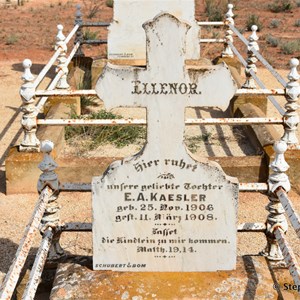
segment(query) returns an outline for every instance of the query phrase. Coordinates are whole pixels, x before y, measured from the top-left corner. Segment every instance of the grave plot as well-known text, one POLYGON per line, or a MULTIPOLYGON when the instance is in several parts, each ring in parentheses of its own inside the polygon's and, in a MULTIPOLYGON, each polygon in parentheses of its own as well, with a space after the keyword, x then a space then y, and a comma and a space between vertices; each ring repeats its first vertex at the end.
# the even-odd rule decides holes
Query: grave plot
MULTIPOLYGON (((267 174, 267 170, 260 172, 258 170, 264 163, 261 155, 263 151, 261 145, 257 142, 249 143, 246 132, 243 127, 211 125, 200 125, 198 126, 186 126, 185 135, 185 143, 190 151, 198 157, 212 157, 212 159, 220 161, 222 165, 229 174, 233 176, 242 176, 243 180, 248 180, 252 181, 259 180, 265 180, 266 176, 259 176, 259 179, 255 174, 267 174), (241 168, 246 166, 251 168, 253 172, 244 173, 228 167, 230 164, 227 157, 242 157, 246 160, 249 155, 253 156, 241 168), (246 174, 252 174, 246 179, 246 174)), ((73 155, 91 157, 125 157, 133 154, 141 150, 146 140, 145 129, 137 130, 139 137, 130 144, 123 147, 103 142, 97 147, 95 141, 94 131, 85 127, 81 131, 79 137, 85 139, 85 143, 78 139, 76 133, 76 129, 68 134, 67 147, 63 154, 67 156, 73 155), (88 135, 92 131, 92 136, 88 135)), ((117 2, 115 7, 116 13, 115 18, 116 22, 110 26, 108 48, 116 48, 115 52, 126 52, 126 47, 124 44, 124 31, 129 30, 126 25, 126 18, 121 15, 120 11, 125 11, 122 3, 117 2), (118 44, 115 40, 122 41, 118 44)), ((230 111, 224 112, 210 107, 206 109, 196 108, 186 108, 185 118, 209 118, 218 117, 223 118, 232 116, 230 111)), ((145 109, 133 108, 115 108, 111 111, 116 115, 126 118, 146 120, 146 113, 145 109)), ((195 49, 199 49, 199 39, 189 39, 190 31, 189 29, 188 38, 188 50, 187 57, 191 65, 200 63, 203 69, 205 64, 209 66, 212 63, 207 60, 203 61, 199 60, 199 55, 191 55, 191 48, 195 49)), ((138 65, 140 64, 145 65, 145 49, 143 54, 132 51, 132 57, 136 57, 140 55, 138 59, 126 57, 121 55, 115 60, 112 56, 110 60, 113 63, 138 65)), ((89 108, 93 114, 105 107, 101 101, 92 99, 92 104, 89 108)), ((141 49, 145 40, 145 36, 141 37, 140 31, 135 32, 136 43, 140 45, 131 49, 141 49)), ((183 14, 191 15, 190 11, 193 7, 186 6, 183 14)), ((92 74, 92 81, 95 85, 95 79, 99 73, 92 74)), ((175 11, 181 9, 172 3, 175 11)), ((141 19, 145 20, 145 16, 141 15, 141 19)), ((94 62, 96 70, 98 62, 94 62)), ((90 118, 87 114, 84 118, 90 118)), ((234 166, 241 160, 237 160, 234 166)), ((140 19, 136 21, 142 23, 140 19)), ((195 31, 193 23, 193 32, 195 31)), ((112 131, 114 135, 115 128, 112 131)), ((107 132, 107 136, 111 133, 107 132)))
MULTIPOLYGON (((163 11, 168 11, 191 23, 192 27, 187 34, 187 50, 186 59, 195 62, 199 63, 200 56, 198 44, 200 28, 195 24, 194 9, 194 1, 181 3, 176 1, 165 1, 158 6, 158 1, 154 1, 145 9, 141 9, 140 5, 145 5, 135 1, 120 2, 116 1, 114 12, 114 18, 115 22, 111 24, 109 28, 108 45, 108 57, 112 63, 128 64, 140 64, 145 65, 146 58, 146 54, 144 45, 146 41, 144 31, 143 33, 141 24, 156 12, 163 11), (129 21, 130 18, 126 14, 125 6, 131 5, 131 9, 129 14, 135 14, 140 17, 135 19, 134 23, 129 21), (127 57, 121 54, 117 56, 113 53, 127 53, 127 57), (129 35, 125 32, 135 33, 129 35), (141 10, 141 14, 137 13, 141 10), (130 47, 129 51, 126 47, 130 47)), ((200 128, 192 127, 186 127, 185 141, 190 151, 200 156, 240 156, 261 154, 262 150, 258 144, 253 145, 247 142, 247 134, 242 127, 236 128, 229 126, 199 126, 200 128)), ((217 110, 210 108, 205 110, 197 109, 188 109, 186 112, 186 118, 232 117, 230 113, 223 113, 217 110)), ((132 113, 128 110, 117 109, 115 110, 126 117, 137 118, 147 118, 143 110, 132 109, 132 113)), ((132 147, 120 152, 126 156, 132 154, 132 147)), ((105 146, 100 149, 108 154, 114 152, 108 145, 107 150, 105 146)), ((201 64, 211 64, 210 60, 203 60, 201 64)), ((202 39, 202 42, 207 41, 207 39, 202 39)), ((97 155, 95 150, 92 155, 97 155)))
MULTIPOLYGON (((63 127, 52 128, 44 127, 38 132, 40 139, 49 134, 56 144, 56 151, 60 167, 58 171, 62 182, 74 181, 72 174, 77 174, 83 163, 87 167, 85 172, 80 171, 80 177, 75 180, 83 183, 89 183, 93 175, 97 175, 98 169, 94 167, 98 164, 102 173, 113 159, 132 155, 141 149, 144 143, 145 129, 134 128, 132 131, 117 127, 105 128, 104 132, 98 134, 98 129, 76 128, 67 129, 66 135, 63 127), (120 143, 110 144, 112 138, 122 140, 120 143), (122 142, 124 136, 129 138, 126 144, 122 142), (63 134, 67 140, 67 146, 62 138, 63 134), (98 141, 100 136, 104 136, 104 140, 98 141), (86 159, 93 158, 93 163, 86 159)), ((267 159, 262 155, 265 145, 269 145, 278 138, 269 134, 262 134, 262 140, 248 137, 253 135, 252 129, 246 130, 241 126, 206 125, 192 126, 186 124, 185 143, 190 151, 198 157, 207 156, 211 159, 219 162, 227 174, 238 177, 244 181, 263 181, 267 179, 267 159), (243 172, 248 168, 250 172, 243 172)), ((15 178, 17 178, 19 191, 27 192, 35 190, 35 186, 32 181, 28 182, 26 174, 38 178, 34 165, 19 157, 18 153, 14 152, 7 161, 7 193, 17 192, 15 185, 15 178), (22 166, 22 172, 15 176, 15 165, 22 166)), ((225 113, 212 108, 204 110, 200 108, 194 109, 187 108, 185 118, 200 118, 219 117, 224 118, 231 117, 230 110, 225 113)), ((113 118, 117 115, 139 119, 138 124, 146 124, 145 110, 134 110, 132 114, 123 109, 117 108, 113 118)), ((50 112, 48 108, 49 118, 64 118, 69 113, 69 109, 57 108, 57 101, 50 98, 50 112)), ((75 107, 76 114, 79 114, 79 98, 64 98, 66 104, 75 107)), ((92 77, 90 81, 94 82, 97 75, 97 62, 94 64, 90 76, 85 76, 84 72, 79 72, 79 78, 92 77)), ((194 56, 188 56, 187 65, 203 65, 204 59, 197 61, 194 56)), ((198 48, 198 39, 191 39, 189 48, 198 48)), ((122 36, 122 30, 119 26, 114 30, 118 31, 113 35, 122 36)), ((72 123, 88 125, 87 122, 78 120, 72 123)), ((43 97, 39 108, 40 110, 48 97, 43 97)), ((96 105, 98 106, 92 108, 99 112, 104 107, 96 105)), ((128 58, 118 59, 124 63, 128 63, 128 58)), ((191 15, 190 8, 187 8, 186 16, 191 15)), ((94 26, 108 26, 100 22, 94 26)), ((37 154, 34 161, 38 162, 40 158, 37 154)), ((259 98, 256 102, 261 101, 265 103, 265 99, 259 98)), ((38 120, 39 124, 47 124, 42 120, 38 120)), ((78 12, 78 21, 80 24, 80 12, 78 12)), ((86 99, 89 95, 85 94, 81 97, 86 99)), ((58 44, 62 42, 58 37, 58 44)), ((245 98, 243 94, 238 98, 245 98)), ((96 118, 103 117, 99 114, 96 118)), ((90 59, 86 59, 90 65, 90 59)), ((133 65, 137 63, 132 60, 133 65)), ((104 40, 99 40, 100 44, 104 40)), ((90 117, 85 115, 85 119, 90 117)), ((113 124, 108 122, 109 126, 113 124)), ((82 35, 78 34, 78 38, 82 35)))
MULTIPOLYGON (((291 70, 285 88, 271 90, 254 88, 254 79, 259 82, 254 71, 256 59, 260 57, 255 44, 255 27, 249 44, 246 71, 247 79, 242 89, 238 87, 233 70, 224 63, 206 67, 196 66, 190 67, 186 62, 186 37, 190 26, 183 20, 165 11, 144 24, 147 44, 147 66, 127 66, 108 63, 98 81, 95 90, 72 90, 68 88, 65 39, 59 26, 58 44, 59 72, 56 89, 47 91, 35 90, 37 85, 30 71, 30 61, 24 61, 24 84, 21 90, 25 113, 22 122, 25 133, 20 149, 24 152, 42 151, 45 157, 39 167, 42 172, 38 182, 39 201, 19 247, 16 257, 1 287, 0 297, 10 298, 30 247, 34 230, 39 223, 43 238, 24 294, 25 298, 35 294, 48 251, 51 259, 60 261, 50 299, 59 299, 63 293, 64 297, 107 298, 151 297, 159 299, 179 297, 217 298, 229 296, 237 299, 256 296, 262 298, 279 296, 281 289, 275 291, 271 264, 282 267, 284 259, 296 285, 300 282, 298 263, 285 235, 288 226, 285 212, 296 232, 299 233, 299 219, 287 194, 290 189, 289 177, 284 173, 289 169, 284 157, 288 149, 297 149, 295 130, 298 120, 295 103, 300 93, 296 68, 299 63, 296 59, 291 60, 291 70), (132 124, 147 125, 147 142, 141 151, 133 156, 120 160, 114 160, 102 175, 93 178, 92 183, 60 182, 56 172, 57 164, 50 155, 54 144, 48 141, 41 143, 35 134, 37 125, 101 125, 132 124), (274 144, 275 159, 271 161, 268 182, 238 182, 236 178, 228 177, 219 165, 204 158, 196 159, 183 144, 185 125, 224 124, 283 124, 285 129, 284 136, 274 144), (107 107, 147 107, 147 120, 112 120, 36 119, 38 110, 34 107, 34 96, 61 96, 96 95, 104 101, 107 107), (229 108, 232 97, 250 95, 284 95, 288 103, 283 118, 254 117, 248 108, 250 116, 246 118, 185 119, 185 108, 212 107, 229 108), (59 217, 59 192, 69 190, 92 191, 93 223, 73 223, 61 224, 59 217), (258 190, 268 193, 267 220, 263 223, 237 223, 238 192, 258 190), (61 233, 70 231, 93 231, 93 270, 86 268, 91 268, 91 258, 62 258, 65 254, 59 243, 61 233), (267 239, 265 248, 258 257, 246 256, 237 258, 237 242, 238 232, 264 232, 267 239)), ((223 55, 230 62, 234 51, 241 61, 245 63, 232 43, 232 33, 236 31, 232 17, 231 4, 225 24, 226 34, 223 55)), ((78 40, 71 54, 80 48, 81 44, 78 40)), ((291 278, 284 277, 284 282, 290 282, 291 278)), ((77 24, 72 33, 81 27, 77 24)))
MULTIPOLYGON (((165 1, 159 5, 157 0, 147 4, 147 9, 141 9, 144 3, 137 1, 130 1, 120 2, 116 1, 114 8, 114 22, 109 26, 108 43, 108 58, 110 62, 117 64, 146 65, 146 51, 145 47, 146 39, 142 26, 146 20, 151 19, 149 16, 154 15, 162 11, 168 11, 181 18, 189 22, 192 26, 187 35, 187 48, 186 59, 190 64, 211 65, 210 60, 200 59, 199 35, 200 27, 196 24, 194 14, 195 6, 194 1, 188 1, 184 2, 176 1, 165 1), (138 15, 132 23, 129 15, 138 15), (127 10, 130 5, 131 9, 127 10)), ((190 151, 199 156, 216 156, 220 157, 233 156, 244 156, 261 154, 262 150, 258 143, 250 144, 247 140, 247 133, 242 127, 236 128, 229 126, 187 126, 185 134, 185 142, 190 151)), ((75 133, 68 142, 68 147, 65 152, 65 155, 73 154, 84 155, 88 157, 103 156, 114 157, 118 156, 125 157, 135 153, 142 148, 146 140, 144 135, 131 145, 127 145, 119 149, 110 144, 102 144, 96 149, 89 151, 87 145, 79 145, 75 133)), ((196 118, 231 117, 230 111, 226 113, 217 109, 209 108, 205 110, 199 108, 195 109, 186 109, 185 118, 196 118)), ((132 108, 116 108, 111 111, 126 118, 146 119, 146 113, 144 109, 132 108)), ((95 99, 91 99, 92 104, 87 108, 93 112, 99 111, 104 108, 103 102, 95 99)), ((92 72, 92 87, 94 87, 96 80, 100 74, 92 72)), ((95 71, 98 65, 104 65, 101 61, 93 62, 95 71)), ((93 140, 87 136, 87 144, 93 140)), ((98 67, 101 73, 102 68, 98 67)))

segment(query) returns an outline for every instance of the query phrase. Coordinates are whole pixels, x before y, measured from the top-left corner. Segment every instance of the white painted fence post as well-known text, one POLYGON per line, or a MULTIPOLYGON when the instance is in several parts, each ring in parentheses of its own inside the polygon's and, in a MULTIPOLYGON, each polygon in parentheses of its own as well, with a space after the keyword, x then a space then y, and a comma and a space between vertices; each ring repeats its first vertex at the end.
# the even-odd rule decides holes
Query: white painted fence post
POLYGON ((39 152, 40 142, 36 136, 37 124, 36 120, 39 110, 34 106, 35 98, 35 88, 33 83, 34 77, 31 72, 30 68, 31 68, 32 64, 31 60, 25 59, 23 62, 24 72, 22 78, 24 82, 20 89, 20 95, 23 102, 22 111, 24 113, 22 117, 21 124, 23 128, 24 132, 24 136, 19 147, 19 151, 24 152, 39 152))
POLYGON ((291 187, 288 176, 284 173, 288 170, 289 166, 285 161, 284 154, 287 149, 287 144, 283 141, 278 141, 274 143, 273 148, 275 152, 275 157, 274 161, 269 165, 273 173, 269 175, 268 183, 269 189, 269 203, 266 207, 269 213, 266 223, 267 227, 266 232, 267 241, 267 245, 265 249, 262 253, 264 255, 269 259, 275 261, 283 260, 283 256, 276 239, 274 232, 275 229, 279 227, 285 234, 288 229, 288 224, 285 215, 284 216, 285 211, 276 193, 277 189, 281 187, 287 192, 289 192, 291 187))
POLYGON ((225 26, 226 30, 224 46, 224 49, 221 56, 224 57, 232 57, 234 56, 230 46, 229 46, 228 42, 234 43, 233 42, 233 32, 228 25, 229 24, 235 25, 234 24, 234 20, 233 18, 234 14, 232 10, 233 8, 233 4, 228 4, 228 10, 226 14, 225 26))
POLYGON ((252 25, 251 29, 252 33, 249 38, 247 49, 248 58, 247 59, 247 66, 245 69, 246 81, 242 87, 242 88, 255 89, 256 85, 254 80, 251 74, 251 70, 252 71, 257 74, 257 70, 256 63, 258 60, 255 55, 251 50, 253 48, 257 51, 259 51, 259 47, 257 42, 259 38, 258 37, 256 33, 258 28, 256 25, 252 25))
POLYGON ((58 60, 58 65, 56 69, 56 74, 60 71, 64 72, 63 73, 56 86, 59 89, 67 89, 70 87, 67 81, 68 69, 68 67, 66 63, 67 59, 67 46, 65 42, 65 37, 62 31, 63 29, 63 25, 57 25, 58 33, 56 37, 56 41, 55 50, 60 49, 61 51, 59 56, 57 60, 58 60))
MULTIPOLYGON (((80 4, 76 5, 75 24, 75 25, 79 25, 79 27, 77 31, 76 32, 75 40, 74 43, 76 44, 78 42, 82 43, 83 39, 82 26, 83 23, 81 10, 81 6, 79 5, 80 4)), ((80 57, 84 56, 81 45, 80 45, 74 57, 80 57)))
POLYGON ((41 221, 41 225, 40 232, 43 234, 50 226, 53 230, 54 234, 51 247, 49 251, 49 259, 56 259, 64 255, 64 251, 60 245, 59 241, 61 233, 60 228, 60 222, 59 213, 60 207, 57 201, 59 193, 59 184, 58 177, 55 171, 58 165, 56 163, 52 158, 50 154, 54 147, 53 142, 45 140, 41 144, 41 150, 44 154, 43 161, 38 165, 39 169, 43 172, 40 176, 37 186, 39 193, 47 186, 52 189, 52 194, 46 207, 44 215, 41 221))
POLYGON ((300 77, 297 71, 297 67, 299 64, 299 59, 294 58, 290 60, 291 69, 288 77, 289 81, 286 86, 286 95, 285 95, 287 102, 285 106, 286 111, 284 115, 284 134, 282 140, 286 142, 289 146, 298 144, 298 139, 296 135, 296 132, 299 121, 299 116, 296 110, 300 107, 297 103, 300 93, 300 86, 298 82, 300 77))

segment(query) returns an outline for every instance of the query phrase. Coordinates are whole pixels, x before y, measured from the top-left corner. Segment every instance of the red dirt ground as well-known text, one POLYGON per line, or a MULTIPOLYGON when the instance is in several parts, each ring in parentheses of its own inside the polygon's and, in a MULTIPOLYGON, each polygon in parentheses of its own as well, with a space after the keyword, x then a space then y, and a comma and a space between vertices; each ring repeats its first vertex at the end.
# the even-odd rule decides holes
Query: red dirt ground
MULTIPOLYGON (((88 9, 88 5, 92 0, 79 1, 69 0, 27 0, 23 6, 17 6, 13 4, 8 7, 0 3, 1 7, 0 14, 0 61, 7 60, 16 60, 21 62, 25 58, 29 58, 33 61, 43 61, 47 62, 53 52, 53 47, 57 30, 56 28, 57 24, 63 24, 65 28, 64 32, 66 36, 73 27, 74 21, 75 7, 77 3, 81 4, 85 21, 112 21, 112 9, 105 4, 105 0, 95 1, 100 4, 100 10, 93 19, 87 19, 88 9)), ((259 35, 260 38, 259 43, 261 52, 268 60, 272 64, 277 68, 287 68, 290 57, 300 57, 300 51, 290 55, 283 54, 279 47, 272 47, 266 43, 266 36, 269 34, 284 41, 288 41, 300 39, 300 27, 295 26, 295 22, 300 19, 300 9, 297 5, 298 0, 295 0, 293 9, 289 12, 274 13, 269 10, 268 5, 272 4, 276 1, 266 1, 254 0, 250 1, 240 0, 233 0, 236 26, 239 30, 244 31, 246 27, 247 20, 250 15, 257 15, 263 27, 259 35), (280 21, 278 28, 271 28, 271 21, 275 19, 280 21)), ((214 57, 220 54, 223 46, 215 47, 216 45, 202 46, 202 56, 214 57)), ((196 1, 196 19, 203 21, 208 19, 205 10, 205 0, 196 1)), ((96 47, 85 47, 85 55, 97 56, 105 54, 105 49, 96 47)), ((242 52, 245 58, 245 46, 237 41, 236 44, 242 52)), ((106 32, 98 30, 98 38, 105 38, 106 32)), ((221 38, 224 36, 223 31, 214 34, 221 38)), ((218 6, 225 0, 213 0, 218 6)), ((249 37, 249 32, 244 32, 249 37)), ((212 32, 207 35, 213 36, 212 32)), ((205 34, 205 28, 202 33, 205 34)))

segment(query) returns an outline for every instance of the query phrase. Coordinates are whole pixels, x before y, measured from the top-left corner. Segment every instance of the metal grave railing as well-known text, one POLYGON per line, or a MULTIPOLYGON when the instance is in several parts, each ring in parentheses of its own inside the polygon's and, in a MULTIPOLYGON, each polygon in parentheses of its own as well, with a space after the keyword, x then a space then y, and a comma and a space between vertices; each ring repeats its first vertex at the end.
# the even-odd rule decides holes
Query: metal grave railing
MULTIPOLYGON (((141 125, 146 125, 147 121, 142 119, 93 120, 61 119, 37 119, 37 115, 44 106, 49 96, 57 97, 66 96, 90 95, 97 96, 95 90, 71 90, 67 81, 68 65, 74 56, 79 56, 83 55, 81 46, 86 43, 91 44, 105 44, 107 40, 89 41, 83 41, 82 27, 106 27, 110 23, 83 23, 80 6, 77 6, 75 26, 66 38, 62 31, 64 26, 58 25, 58 33, 56 39, 56 51, 38 76, 34 78, 30 71, 31 61, 27 59, 23 61, 24 71, 23 77, 24 83, 19 91, 23 102, 23 112, 22 125, 24 132, 24 136, 18 151, 31 152, 43 151, 45 157, 39 166, 42 172, 38 184, 39 198, 30 220, 26 228, 12 264, 0 288, 0 300, 11 299, 33 242, 33 237, 39 230, 42 238, 22 299, 34 299, 47 257, 59 259, 64 252, 59 243, 61 232, 81 231, 92 232, 92 224, 77 222, 62 224, 58 216, 59 209, 58 198, 60 191, 91 191, 91 184, 69 183, 59 184, 58 178, 55 172, 57 166, 50 154, 54 146, 52 142, 48 141, 40 142, 36 136, 37 127, 45 125, 50 126, 64 125, 71 126, 86 125, 103 126, 118 125, 122 126, 141 125), (57 59, 56 75, 46 90, 36 90, 40 83, 57 59), (73 48, 67 57, 67 45, 75 35, 75 40, 73 48), (35 101, 36 96, 40 101, 35 101)), ((266 95, 282 116, 278 118, 210 118, 186 119, 186 125, 213 124, 228 125, 281 124, 284 128, 284 134, 280 141, 274 143, 275 159, 270 165, 272 172, 267 183, 240 183, 239 188, 241 192, 258 191, 267 192, 269 199, 269 203, 267 207, 269 214, 265 223, 244 223, 238 225, 238 232, 265 232, 267 239, 267 248, 261 253, 273 261, 280 261, 284 259, 296 285, 300 283, 300 270, 295 256, 285 237, 288 227, 286 215, 300 239, 300 219, 287 195, 291 188, 288 177, 285 173, 289 167, 284 158, 284 153, 288 148, 299 149, 296 131, 299 119, 296 111, 298 107, 297 102, 300 93, 298 68, 299 62, 296 58, 291 60, 291 69, 287 82, 274 70, 260 54, 256 36, 257 27, 253 26, 251 35, 248 41, 241 35, 234 25, 233 14, 233 5, 229 4, 225 22, 197 22, 201 26, 221 26, 225 28, 225 39, 200 39, 200 43, 224 43, 223 57, 237 57, 245 67, 246 81, 242 88, 238 89, 236 95, 266 95), (259 60, 282 85, 284 89, 267 89, 257 75, 257 69, 255 64, 259 60), (233 33, 247 46, 247 59, 245 60, 233 44, 233 33), (282 109, 274 97, 283 95, 288 102, 282 109), (260 89, 256 88, 255 82, 259 85, 260 89)))

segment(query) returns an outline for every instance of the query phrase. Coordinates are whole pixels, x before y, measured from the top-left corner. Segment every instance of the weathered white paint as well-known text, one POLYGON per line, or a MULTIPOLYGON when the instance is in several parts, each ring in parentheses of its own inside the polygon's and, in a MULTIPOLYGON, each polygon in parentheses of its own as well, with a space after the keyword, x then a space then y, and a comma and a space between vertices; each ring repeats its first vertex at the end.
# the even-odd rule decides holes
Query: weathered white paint
MULTIPOLYGON (((37 122, 38 125, 51 125, 49 126, 66 125, 72 126, 81 125, 92 125, 113 126, 118 125, 122 126, 141 125, 146 125, 147 121, 144 119, 87 119, 89 120, 83 119, 38 119, 37 122)), ((231 125, 238 125, 261 124, 283 124, 283 118, 203 118, 199 119, 185 119, 185 125, 192 125, 196 126, 201 124, 206 125, 222 124, 231 125)))
POLYGON ((242 87, 242 88, 251 89, 256 89, 256 86, 254 78, 252 76, 253 71, 256 75, 257 71, 256 63, 258 60, 256 56, 252 51, 252 49, 259 51, 259 47, 257 42, 259 38, 258 37, 256 33, 258 29, 257 25, 252 25, 251 30, 252 30, 252 34, 249 38, 248 47, 247 45, 248 53, 247 65, 245 69, 246 81, 242 87))
POLYGON ((24 136, 19 146, 19 152, 38 152, 39 150, 40 142, 36 135, 37 125, 36 118, 37 120, 38 110, 34 104, 35 100, 34 98, 35 94, 34 77, 31 72, 30 68, 31 68, 32 64, 31 60, 27 59, 23 60, 24 74, 21 76, 24 82, 20 89, 20 94, 23 104, 22 108, 23 114, 21 122, 22 128, 23 126, 24 136))
POLYGON ((55 50, 61 49, 60 50, 60 54, 57 60, 58 60, 58 65, 56 68, 56 73, 59 73, 61 70, 63 73, 58 82, 56 87, 59 89, 68 89, 70 86, 67 81, 67 77, 69 72, 68 69, 68 65, 66 64, 67 60, 67 46, 65 40, 66 39, 62 31, 63 31, 63 25, 59 24, 57 27, 58 31, 58 33, 56 37, 56 43, 55 50))
POLYGON ((284 128, 285 131, 282 140, 284 141, 290 146, 294 145, 298 145, 299 143, 296 133, 299 122, 299 116, 297 110, 299 107, 298 101, 300 94, 300 85, 298 82, 300 76, 297 71, 297 68, 299 64, 299 60, 295 58, 290 60, 290 64, 291 70, 288 76, 289 81, 286 86, 286 98, 287 102, 285 105, 286 113, 285 111, 284 117, 285 121, 284 128))
POLYGON ((30 220, 27 225, 24 233, 17 250, 13 261, 8 271, 0 288, 0 299, 11 299, 20 276, 20 274, 25 263, 32 245, 34 241, 34 235, 39 226, 41 220, 44 213, 46 209, 46 206, 51 199, 52 192, 49 187, 46 187, 40 194, 32 215, 30 220))
POLYGON ((225 34, 225 38, 224 49, 222 53, 222 57, 232 57, 234 56, 231 48, 229 44, 229 43, 233 44, 233 32, 230 27, 230 25, 234 25, 234 18, 233 20, 234 15, 233 10, 233 6, 232 4, 228 4, 228 10, 226 14, 226 22, 225 22, 227 29, 225 34))
POLYGON ((58 191, 59 189, 59 184, 58 177, 55 171, 58 166, 56 162, 53 159, 50 154, 52 151, 54 147, 54 143, 52 141, 48 140, 44 140, 41 144, 41 152, 45 154, 44 155, 42 162, 38 165, 39 169, 43 172, 40 176, 39 179, 37 186, 38 191, 40 192, 47 186, 48 186, 54 191, 58 191))
MULTIPOLYGON (((195 20, 195 0, 163 0, 114 0, 114 20, 109 28, 108 39, 108 59, 128 59, 145 60, 146 56, 146 37, 142 25, 147 21, 153 18, 160 13, 167 12, 189 23, 192 27, 187 36, 187 59, 198 59, 200 55, 199 36, 200 28, 195 20)), ((172 51, 171 47, 169 50, 172 51)))
POLYGON ((185 69, 185 37, 189 26, 168 14, 162 14, 144 26, 147 37, 147 68, 123 68, 111 65, 107 66, 96 85, 96 91, 108 108, 120 106, 141 106, 147 108, 147 143, 142 151, 134 156, 111 164, 104 176, 93 178, 92 186, 93 198, 93 227, 94 269, 111 269, 121 271, 209 271, 234 269, 236 261, 236 211, 238 184, 236 179, 227 177, 217 164, 204 160, 200 162, 196 161, 188 154, 183 142, 184 126, 184 111, 187 106, 218 106, 226 108, 236 90, 236 86, 227 68, 223 64, 209 69, 185 69), (170 83, 177 84, 176 94, 170 87, 170 83), (143 83, 148 83, 147 90, 143 91, 143 83))
POLYGON ((279 245, 276 240, 275 233, 277 228, 280 228, 283 232, 287 232, 288 228, 288 224, 286 219, 284 215, 285 211, 276 192, 282 187, 286 192, 290 191, 291 187, 288 176, 284 173, 288 170, 289 166, 285 160, 284 154, 287 149, 287 144, 282 140, 274 143, 273 148, 275 153, 275 157, 274 161, 270 165, 270 167, 273 172, 269 175, 268 183, 269 189, 269 203, 266 207, 269 213, 266 223, 266 227, 267 245, 262 254, 266 256, 269 259, 275 261, 283 260, 283 256, 279 245))

